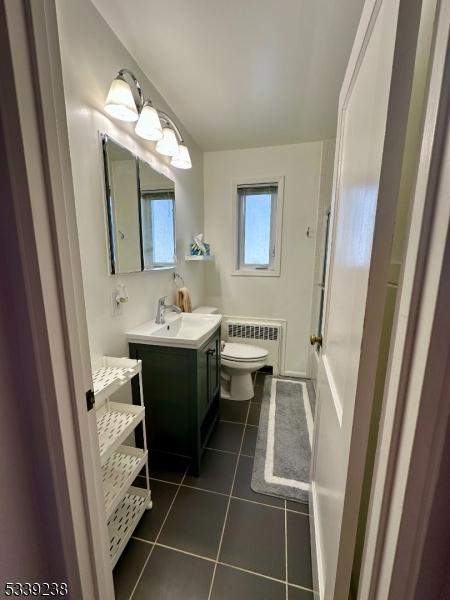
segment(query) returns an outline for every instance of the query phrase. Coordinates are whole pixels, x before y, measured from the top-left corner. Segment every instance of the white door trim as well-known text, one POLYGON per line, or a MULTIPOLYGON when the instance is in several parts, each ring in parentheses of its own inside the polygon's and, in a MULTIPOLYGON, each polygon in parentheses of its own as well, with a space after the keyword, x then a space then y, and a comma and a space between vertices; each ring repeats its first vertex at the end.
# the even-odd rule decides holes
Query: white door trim
POLYGON ((30 342, 34 350, 41 380, 35 401, 45 421, 41 441, 49 447, 48 474, 58 507, 54 525, 60 532, 64 549, 64 559, 72 597, 90 600, 97 598, 112 600, 114 596, 102 491, 94 410, 87 413, 85 393, 92 385, 70 161, 55 6, 54 0, 38 0, 28 1, 1 0, 10 39, 3 42, 11 53, 11 63, 3 62, 12 73, 11 88, 1 97, 2 111, 10 118, 2 120, 7 146, 9 172, 12 181, 17 228, 21 237, 21 250, 23 273, 28 289, 27 302, 34 333, 30 342))
POLYGON ((448 193, 450 182, 450 160, 449 103, 450 93, 448 43, 450 31, 450 4, 443 1, 439 7, 429 89, 407 250, 398 309, 395 336, 386 383, 383 413, 380 426, 380 437, 375 466, 358 598, 362 600, 392 600, 400 598, 415 598, 415 588, 431 505, 449 417, 448 391, 449 317, 450 291, 448 287, 450 264, 448 232, 450 219, 450 204, 448 193))

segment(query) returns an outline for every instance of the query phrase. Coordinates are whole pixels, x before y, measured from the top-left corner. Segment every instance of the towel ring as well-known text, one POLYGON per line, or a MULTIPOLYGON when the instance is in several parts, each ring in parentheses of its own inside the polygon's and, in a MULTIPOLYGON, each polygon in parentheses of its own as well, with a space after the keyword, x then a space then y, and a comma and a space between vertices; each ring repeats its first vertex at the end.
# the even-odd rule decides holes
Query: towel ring
POLYGON ((175 285, 180 289, 180 288, 185 286, 185 283, 183 278, 178 272, 174 271, 172 275, 175 285))

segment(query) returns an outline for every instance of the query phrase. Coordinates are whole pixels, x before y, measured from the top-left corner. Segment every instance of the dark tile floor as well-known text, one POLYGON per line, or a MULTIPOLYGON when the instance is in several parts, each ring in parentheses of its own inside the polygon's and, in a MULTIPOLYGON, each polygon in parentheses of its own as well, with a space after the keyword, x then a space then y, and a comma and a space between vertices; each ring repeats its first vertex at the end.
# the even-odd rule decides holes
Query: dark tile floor
POLYGON ((255 389, 255 398, 250 402, 237 402, 222 400, 220 419, 205 450, 200 477, 193 477, 186 462, 174 457, 153 455, 150 468, 153 509, 144 515, 114 571, 116 600, 313 600, 312 585, 308 509, 305 505, 255 493, 250 488, 264 376, 258 373, 255 389))

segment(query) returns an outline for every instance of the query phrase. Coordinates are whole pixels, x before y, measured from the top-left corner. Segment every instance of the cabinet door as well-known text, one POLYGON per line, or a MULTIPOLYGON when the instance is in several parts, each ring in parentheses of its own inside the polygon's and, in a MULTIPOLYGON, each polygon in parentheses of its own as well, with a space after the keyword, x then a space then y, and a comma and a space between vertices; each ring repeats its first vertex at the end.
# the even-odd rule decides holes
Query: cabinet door
MULTIPOLYGON (((192 429, 196 423, 195 406, 195 392, 192 371, 195 366, 195 353, 181 349, 168 348, 146 345, 134 345, 132 352, 130 347, 130 352, 133 356, 142 360, 142 375, 144 399, 146 410, 146 429, 149 448, 188 456, 192 456, 192 429)), ((139 400, 139 389, 135 393, 135 397, 139 400)))
POLYGON ((218 393, 220 385, 220 335, 216 334, 198 353, 197 362, 197 390, 198 408, 200 419, 203 419, 213 401, 218 393))
POLYGON ((218 336, 208 345, 207 354, 207 363, 208 385, 208 403, 212 402, 219 389, 220 383, 220 337, 218 336))
POLYGON ((197 360, 197 394, 198 412, 200 420, 202 420, 208 409, 209 405, 209 394, 208 390, 209 386, 209 374, 208 376, 209 368, 209 356, 208 352, 210 344, 198 351, 197 360))

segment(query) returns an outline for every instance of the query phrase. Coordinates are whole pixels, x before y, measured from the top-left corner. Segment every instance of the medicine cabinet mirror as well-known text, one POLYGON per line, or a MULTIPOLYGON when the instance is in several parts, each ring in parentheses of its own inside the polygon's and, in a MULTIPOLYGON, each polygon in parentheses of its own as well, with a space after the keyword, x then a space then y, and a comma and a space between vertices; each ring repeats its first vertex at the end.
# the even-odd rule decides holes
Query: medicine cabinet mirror
POLYGON ((175 255, 175 190, 173 181, 152 169, 149 164, 139 159, 140 199, 140 208, 144 270, 174 266, 176 260, 175 255))
POLYGON ((105 134, 101 134, 103 153, 109 244, 110 274, 120 274, 174 267, 176 261, 175 234, 175 189, 173 181, 155 170, 147 163, 139 158, 105 134))

